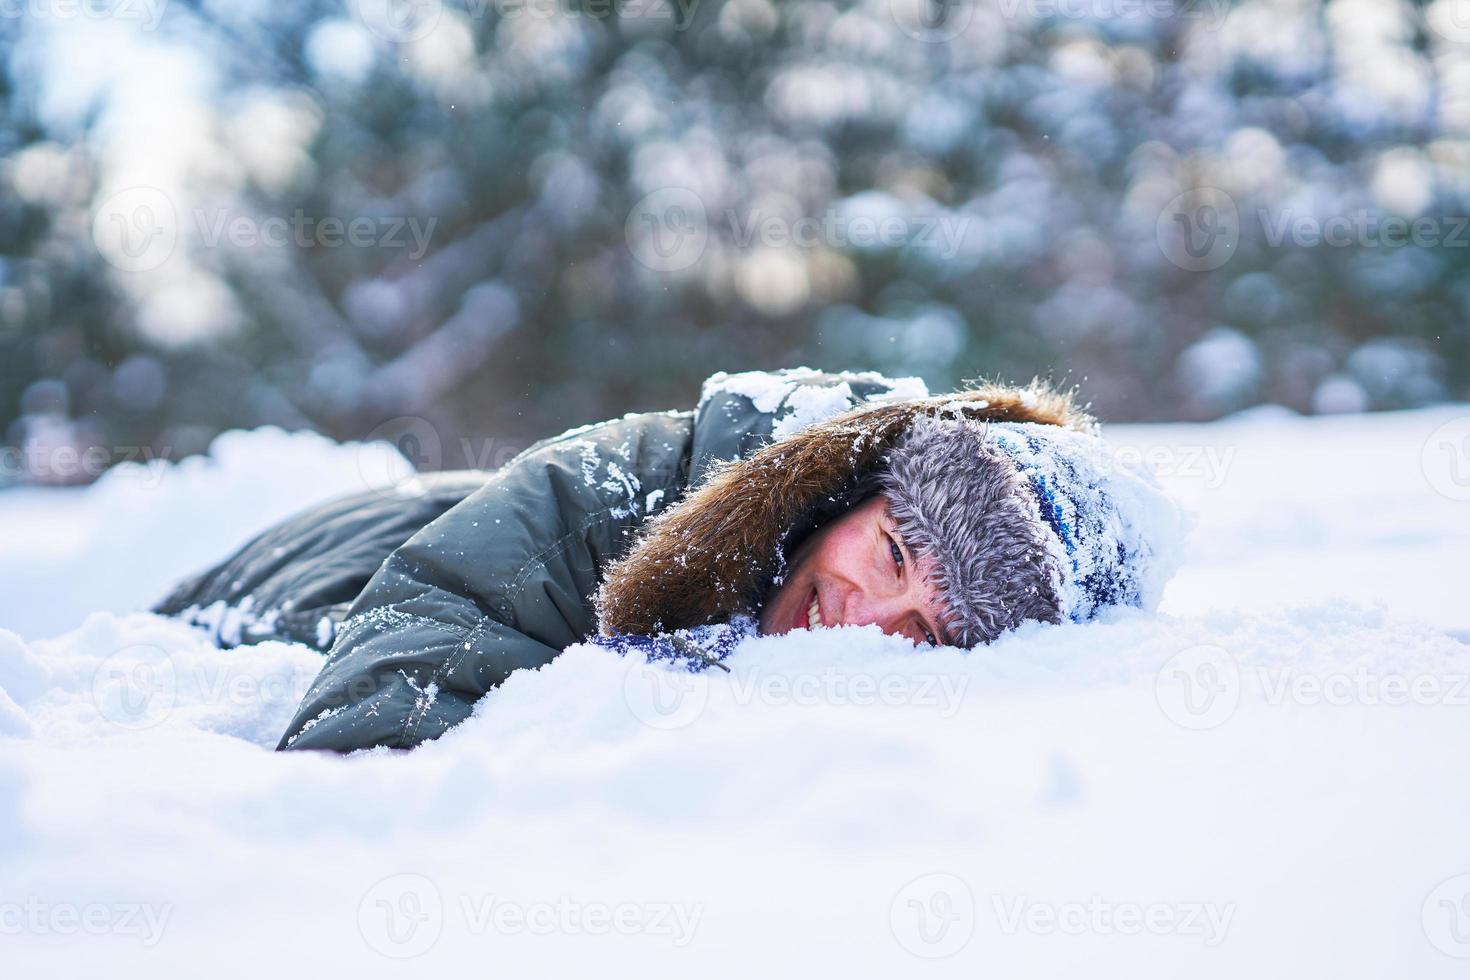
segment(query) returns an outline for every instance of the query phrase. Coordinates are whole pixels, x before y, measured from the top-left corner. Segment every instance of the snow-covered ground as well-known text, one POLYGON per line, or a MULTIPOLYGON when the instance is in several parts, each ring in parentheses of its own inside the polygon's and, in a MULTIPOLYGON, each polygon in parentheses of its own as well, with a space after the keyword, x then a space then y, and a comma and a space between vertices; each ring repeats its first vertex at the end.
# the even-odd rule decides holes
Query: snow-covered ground
POLYGON ((1464 598, 1470 539, 1470 406, 1389 415, 1309 419, 1262 411, 1213 425, 1111 428, 1121 452, 1142 454, 1199 515, 1187 562, 1156 615, 1128 614, 1098 624, 1026 628, 979 652, 921 651, 867 629, 749 640, 724 674, 672 675, 581 645, 540 671, 515 676, 453 734, 412 754, 366 753, 347 758, 269 752, 318 663, 315 653, 279 643, 221 653, 182 626, 133 611, 270 522, 319 498, 407 476, 385 447, 336 446, 312 435, 263 431, 222 436, 211 460, 112 473, 90 490, 0 493, 0 627, 0 747, 0 941, 6 977, 425 975, 712 977, 731 976, 1462 977, 1470 959, 1470 605, 1464 598))

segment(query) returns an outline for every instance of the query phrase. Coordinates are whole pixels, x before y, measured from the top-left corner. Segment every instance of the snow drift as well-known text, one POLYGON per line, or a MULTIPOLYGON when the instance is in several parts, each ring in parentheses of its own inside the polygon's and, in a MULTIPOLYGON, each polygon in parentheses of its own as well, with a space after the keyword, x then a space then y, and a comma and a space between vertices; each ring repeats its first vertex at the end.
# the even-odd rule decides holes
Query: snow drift
POLYGON ((388 450, 266 430, 221 437, 210 459, 113 473, 85 492, 15 491, 0 503, 0 904, 7 975, 160 976, 207 970, 225 976, 420 973, 525 976, 953 975, 958 976, 1461 976, 1470 955, 1470 855, 1463 828, 1470 797, 1470 608, 1462 601, 1470 484, 1457 481, 1463 408, 1312 421, 1263 412, 1213 425, 1112 428, 1119 451, 1146 459, 1199 516, 1185 565, 1156 615, 1120 611, 1095 624, 1030 625, 977 652, 919 650, 867 628, 750 639, 719 670, 690 675, 581 644, 544 669, 515 675, 450 736, 407 754, 377 750, 345 758, 269 752, 319 664, 316 653, 280 643, 220 652, 187 627, 131 610, 285 513, 369 481, 412 479, 388 450))

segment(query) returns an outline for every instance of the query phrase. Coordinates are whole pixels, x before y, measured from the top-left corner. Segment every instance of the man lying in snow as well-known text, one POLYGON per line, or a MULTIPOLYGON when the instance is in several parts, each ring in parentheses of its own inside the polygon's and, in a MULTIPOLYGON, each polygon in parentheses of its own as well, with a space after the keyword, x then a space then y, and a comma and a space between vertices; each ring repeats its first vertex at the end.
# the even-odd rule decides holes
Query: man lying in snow
POLYGON ((1179 514, 1149 478, 1115 464, 1090 419, 1066 397, 1036 384, 1022 390, 992 384, 931 398, 916 379, 796 370, 711 377, 695 410, 631 415, 538 442, 499 470, 422 474, 412 495, 364 494, 329 502, 268 530, 223 563, 182 585, 155 610, 211 627, 223 645, 281 639, 313 645, 329 654, 278 747, 345 751, 374 746, 413 747, 461 722, 479 699, 517 669, 544 666, 565 647, 590 638, 622 652, 633 649, 699 666, 718 661, 744 635, 825 626, 873 624, 922 644, 980 645, 1027 620, 1081 622, 1112 606, 1152 607, 1176 562, 1179 514))

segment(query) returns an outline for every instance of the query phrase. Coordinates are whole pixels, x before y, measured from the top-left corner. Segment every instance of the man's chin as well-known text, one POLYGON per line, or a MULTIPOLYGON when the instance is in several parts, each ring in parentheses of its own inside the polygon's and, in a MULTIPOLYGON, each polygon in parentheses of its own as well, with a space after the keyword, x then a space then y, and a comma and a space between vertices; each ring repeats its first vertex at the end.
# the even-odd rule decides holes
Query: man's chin
POLYGON ((779 615, 779 611, 785 604, 784 599, 788 590, 789 582, 772 590, 767 599, 762 605, 758 621, 758 630, 761 635, 782 635, 789 631, 789 615, 785 616, 779 615))

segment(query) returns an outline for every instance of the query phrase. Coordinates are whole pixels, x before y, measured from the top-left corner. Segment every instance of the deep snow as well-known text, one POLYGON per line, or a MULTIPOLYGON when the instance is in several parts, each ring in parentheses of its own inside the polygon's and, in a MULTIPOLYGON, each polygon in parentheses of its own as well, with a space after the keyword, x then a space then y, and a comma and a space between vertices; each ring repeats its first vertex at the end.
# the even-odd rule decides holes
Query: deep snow
POLYGON ((750 640, 727 661, 732 673, 673 674, 585 645, 491 694, 462 728, 412 754, 286 755, 269 752, 319 662, 307 649, 275 643, 221 653, 184 626, 132 611, 271 521, 324 496, 412 478, 390 451, 268 431, 221 436, 211 460, 112 473, 88 491, 12 491, 0 496, 0 636, 0 940, 7 976, 376 975, 454 971, 469 976, 913 976, 1456 977, 1470 964, 1470 648, 1462 557, 1470 550, 1470 408, 1309 420, 1266 411, 1210 425, 1110 428, 1120 452, 1145 456, 1200 519, 1159 614, 1118 613, 1097 624, 1028 627, 979 652, 921 651, 867 629, 750 640))

